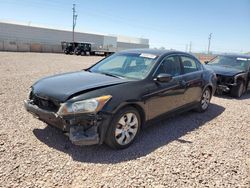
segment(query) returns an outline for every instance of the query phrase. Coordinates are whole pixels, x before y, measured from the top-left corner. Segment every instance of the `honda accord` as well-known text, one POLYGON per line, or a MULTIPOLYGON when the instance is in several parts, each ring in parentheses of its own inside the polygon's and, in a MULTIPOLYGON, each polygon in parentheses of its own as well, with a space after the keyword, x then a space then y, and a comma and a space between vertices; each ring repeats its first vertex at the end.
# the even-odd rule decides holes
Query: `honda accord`
POLYGON ((63 130, 72 142, 77 145, 89 145, 105 143, 111 147, 117 149, 122 149, 128 147, 137 137, 142 127, 156 119, 188 110, 195 109, 200 112, 206 111, 209 106, 210 100, 216 89, 216 76, 214 72, 205 68, 195 57, 187 53, 174 51, 143 49, 129 50, 116 53, 102 60, 91 67, 84 70, 51 76, 40 79, 31 86, 28 99, 24 101, 26 110, 39 119, 50 125, 55 126, 63 130))

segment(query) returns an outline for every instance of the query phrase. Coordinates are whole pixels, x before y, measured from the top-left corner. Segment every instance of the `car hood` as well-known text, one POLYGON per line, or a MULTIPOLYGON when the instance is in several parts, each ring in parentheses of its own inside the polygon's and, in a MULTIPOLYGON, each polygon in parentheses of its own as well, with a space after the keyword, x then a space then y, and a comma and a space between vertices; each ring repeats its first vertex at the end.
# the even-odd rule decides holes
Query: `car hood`
POLYGON ((211 65, 207 65, 205 66, 209 69, 212 69, 217 75, 232 76, 236 75, 237 74, 245 72, 243 71, 242 70, 230 67, 223 66, 211 65))
POLYGON ((69 99, 72 95, 95 89, 123 83, 130 81, 131 80, 126 79, 122 79, 104 75, 103 74, 93 73, 84 71, 80 71, 78 72, 74 72, 56 75, 48 77, 42 79, 37 81, 32 87, 33 89, 33 93, 37 96, 43 98, 48 98, 60 101, 60 102, 64 102, 69 99))

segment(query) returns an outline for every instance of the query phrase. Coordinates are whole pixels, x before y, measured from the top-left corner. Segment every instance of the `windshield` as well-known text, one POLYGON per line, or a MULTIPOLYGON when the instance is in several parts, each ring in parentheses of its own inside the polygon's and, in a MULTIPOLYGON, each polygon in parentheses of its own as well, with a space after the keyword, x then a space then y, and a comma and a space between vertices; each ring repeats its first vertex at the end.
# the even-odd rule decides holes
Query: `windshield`
POLYGON ((103 60, 91 68, 90 71, 92 72, 110 75, 113 76, 128 78, 137 79, 144 79, 149 73, 156 60, 157 56, 156 56, 152 54, 146 54, 142 53, 138 54, 132 53, 129 53, 125 54, 115 54, 103 60))
POLYGON ((210 62, 209 61, 209 65, 215 65, 227 67, 230 67, 242 70, 247 70, 249 69, 250 61, 250 57, 249 59, 245 58, 235 57, 223 56, 219 56, 217 57, 210 62))

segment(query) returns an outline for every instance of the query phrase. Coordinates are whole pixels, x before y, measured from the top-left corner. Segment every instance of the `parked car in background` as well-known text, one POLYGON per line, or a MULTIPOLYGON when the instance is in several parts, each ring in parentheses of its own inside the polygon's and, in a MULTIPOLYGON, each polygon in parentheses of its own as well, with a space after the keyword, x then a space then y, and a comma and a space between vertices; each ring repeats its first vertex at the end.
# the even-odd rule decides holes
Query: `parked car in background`
POLYGON ((76 47, 75 52, 76 55, 83 55, 81 56, 86 55, 90 55, 91 53, 91 44, 89 43, 78 43, 80 44, 76 47))
POLYGON ((108 56, 114 53, 115 52, 111 49, 107 48, 103 48, 103 46, 98 46, 97 48, 96 44, 92 43, 84 42, 70 42, 62 41, 61 44, 62 49, 63 53, 73 55, 73 54, 78 55, 93 55, 98 56, 96 55, 104 56, 108 56))
POLYGON ((247 90, 249 86, 250 74, 250 55, 220 55, 215 58, 209 62, 206 62, 207 66, 208 67, 214 70, 216 74, 218 79, 217 84, 217 93, 219 94, 226 93, 230 93, 232 97, 240 98, 247 90))
POLYGON ((62 41, 64 42, 61 42, 62 49, 64 53, 68 55, 68 54, 73 55, 74 53, 76 48, 78 47, 79 43, 77 42, 68 42, 62 41))
POLYGON ((156 119, 188 110, 195 109, 200 112, 206 111, 209 106, 210 100, 216 89, 216 76, 214 72, 205 68, 195 57, 190 54, 176 51, 156 50, 143 49, 141 50, 130 50, 116 53, 102 60, 88 69, 76 72, 67 73, 43 78, 32 85, 28 100, 25 101, 25 109, 41 120, 49 124, 57 127, 68 133, 70 140, 77 145, 84 145, 101 144, 104 142, 113 148, 120 149, 128 147, 135 140, 143 125, 156 119))

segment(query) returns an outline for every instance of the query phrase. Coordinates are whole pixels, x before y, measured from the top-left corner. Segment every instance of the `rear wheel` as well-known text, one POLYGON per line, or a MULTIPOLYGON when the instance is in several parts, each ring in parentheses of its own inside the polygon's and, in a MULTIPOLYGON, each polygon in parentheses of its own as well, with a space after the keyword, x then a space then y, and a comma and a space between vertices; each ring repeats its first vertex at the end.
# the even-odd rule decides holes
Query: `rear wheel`
POLYGON ((207 88, 203 91, 201 99, 199 103, 199 107, 198 105, 197 110, 199 112, 205 112, 208 108, 210 104, 211 96, 212 98, 212 93, 210 89, 208 88, 207 88))
POLYGON ((105 143, 111 147, 115 149, 122 149, 126 148, 133 143, 137 136, 140 130, 141 123, 141 119, 139 114, 137 110, 135 108, 131 107, 126 107, 118 112, 114 117, 112 122, 107 132, 105 140, 105 143))
POLYGON ((231 92, 231 96, 236 98, 240 98, 244 93, 245 91, 245 87, 246 89, 244 82, 242 81, 238 81, 237 85, 233 87, 232 86, 231 92))

